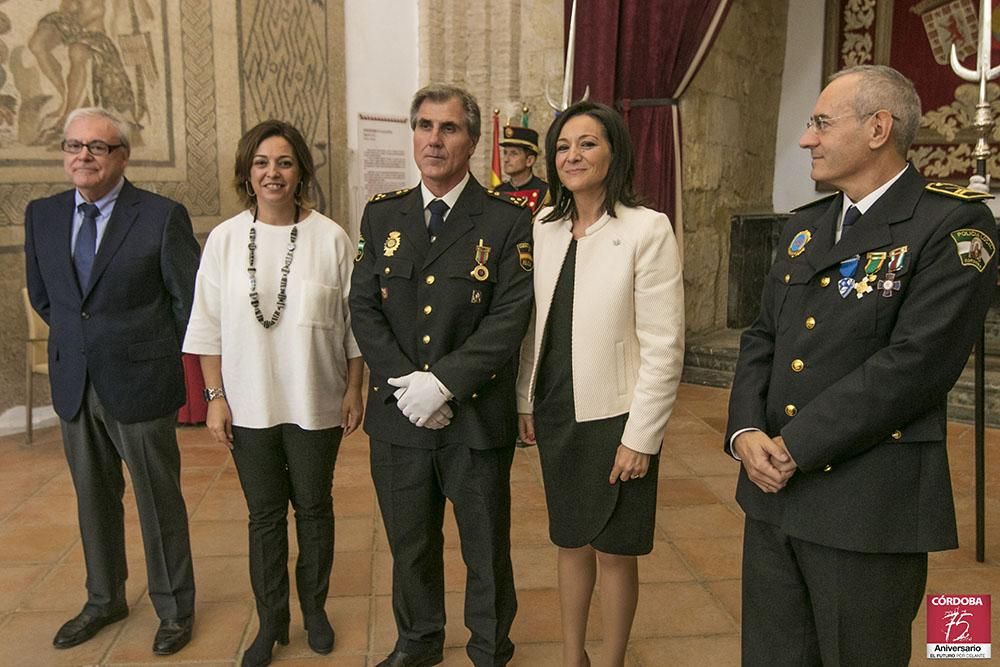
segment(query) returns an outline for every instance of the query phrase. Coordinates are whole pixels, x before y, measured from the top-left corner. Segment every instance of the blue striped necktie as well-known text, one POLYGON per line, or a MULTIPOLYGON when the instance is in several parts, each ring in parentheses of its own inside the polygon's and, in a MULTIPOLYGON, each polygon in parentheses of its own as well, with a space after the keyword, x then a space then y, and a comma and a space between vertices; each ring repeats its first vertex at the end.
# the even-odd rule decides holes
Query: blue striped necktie
POLYGON ((89 285, 92 269, 95 259, 97 238, 96 221, 100 214, 99 208, 95 204, 83 202, 77 208, 84 217, 76 239, 73 258, 80 286, 84 291, 89 285))

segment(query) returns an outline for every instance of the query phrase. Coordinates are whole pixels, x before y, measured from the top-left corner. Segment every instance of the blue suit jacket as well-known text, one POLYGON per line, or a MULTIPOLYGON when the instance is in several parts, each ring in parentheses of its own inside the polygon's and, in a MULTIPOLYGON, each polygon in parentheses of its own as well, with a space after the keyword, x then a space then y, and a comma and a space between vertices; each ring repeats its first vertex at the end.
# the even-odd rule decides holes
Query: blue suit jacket
POLYGON ((186 209, 181 204, 133 186, 127 179, 120 193, 96 255, 89 286, 79 286, 71 255, 71 236, 74 211, 74 190, 31 202, 26 209, 25 230, 26 279, 32 305, 50 327, 49 350, 50 381, 55 412, 64 420, 73 420, 80 408, 88 376, 107 412, 119 422, 133 423, 162 417, 179 408, 185 401, 184 380, 180 350, 191 309, 200 250, 186 209))

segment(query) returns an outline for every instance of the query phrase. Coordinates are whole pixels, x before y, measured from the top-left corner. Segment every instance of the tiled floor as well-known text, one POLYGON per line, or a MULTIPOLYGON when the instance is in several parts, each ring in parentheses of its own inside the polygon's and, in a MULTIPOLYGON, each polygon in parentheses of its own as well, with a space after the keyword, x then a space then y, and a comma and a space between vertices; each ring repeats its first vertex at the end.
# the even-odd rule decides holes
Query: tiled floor
MULTIPOLYGON (((180 428, 184 470, 183 482, 190 515, 198 594, 197 622, 193 642, 172 660, 154 657, 149 649, 157 622, 145 591, 143 557, 133 503, 129 497, 130 616, 79 647, 57 652, 50 641, 60 624, 78 611, 84 599, 84 576, 73 493, 56 428, 42 431, 31 448, 24 447, 18 435, 0 439, 0 665, 185 664, 232 665, 257 630, 247 575, 246 509, 231 460, 225 448, 212 444, 204 428, 180 428)), ((720 451, 728 392, 685 384, 667 432, 661 472, 656 546, 652 554, 640 560, 641 594, 628 660, 628 665, 738 665, 741 514, 733 499, 737 465, 720 451)), ((366 437, 361 432, 344 442, 336 471, 334 491, 337 520, 336 558, 327 608, 337 632, 337 650, 325 658, 311 653, 294 610, 291 644, 275 651, 279 665, 372 666, 391 649, 395 636, 390 603, 390 563, 368 469, 366 437)), ((518 449, 512 474, 514 562, 520 609, 512 633, 518 648, 512 666, 559 665, 559 620, 554 547, 550 546, 536 450, 518 449)), ((1000 431, 988 431, 989 490, 986 564, 975 563, 974 550, 972 428, 952 423, 950 445, 962 549, 931 556, 930 592, 1000 594, 1000 431)), ((448 616, 446 665, 468 665, 462 647, 468 635, 461 622, 464 572, 452 519, 446 526, 446 571, 448 616)), ((924 664, 924 614, 913 623, 915 664, 924 664)), ((600 653, 601 619, 596 603, 591 620, 592 656, 600 653)))

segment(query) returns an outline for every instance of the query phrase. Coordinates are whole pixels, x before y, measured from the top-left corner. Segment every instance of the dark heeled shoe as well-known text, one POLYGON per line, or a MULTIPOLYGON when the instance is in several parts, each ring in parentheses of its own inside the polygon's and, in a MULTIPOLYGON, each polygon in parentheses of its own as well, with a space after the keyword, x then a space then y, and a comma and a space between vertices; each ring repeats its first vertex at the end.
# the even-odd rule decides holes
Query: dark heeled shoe
POLYGON ((265 667, 271 663, 273 647, 276 642, 282 645, 289 645, 289 623, 286 621, 278 627, 261 627, 253 642, 244 653, 241 663, 241 667, 265 667))
POLYGON ((308 639, 308 644, 313 651, 319 654, 324 655, 328 654, 333 650, 335 641, 335 633, 329 622, 326 612, 322 610, 313 614, 304 615, 304 623, 308 639))

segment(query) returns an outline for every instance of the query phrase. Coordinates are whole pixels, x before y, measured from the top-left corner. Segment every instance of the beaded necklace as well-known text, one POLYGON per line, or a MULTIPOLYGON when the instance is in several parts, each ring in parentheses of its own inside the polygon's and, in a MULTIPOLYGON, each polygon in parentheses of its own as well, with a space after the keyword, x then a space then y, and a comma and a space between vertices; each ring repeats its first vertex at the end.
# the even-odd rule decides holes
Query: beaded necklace
POLYGON ((249 296, 257 321, 266 329, 276 325, 286 304, 287 296, 286 290, 288 276, 296 247, 297 231, 297 224, 300 212, 300 206, 296 203, 294 219, 289 237, 288 250, 281 272, 281 277, 275 310, 269 319, 265 319, 260 307, 259 297, 257 292, 255 263, 256 237, 257 208, 254 209, 254 218, 249 231, 249 245, 248 271, 250 290, 249 296))

